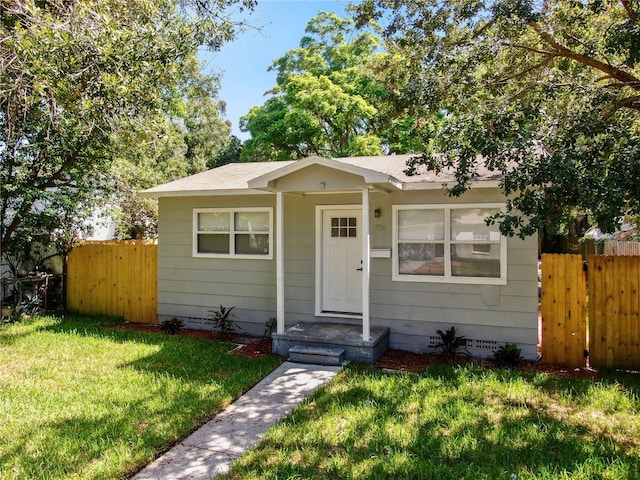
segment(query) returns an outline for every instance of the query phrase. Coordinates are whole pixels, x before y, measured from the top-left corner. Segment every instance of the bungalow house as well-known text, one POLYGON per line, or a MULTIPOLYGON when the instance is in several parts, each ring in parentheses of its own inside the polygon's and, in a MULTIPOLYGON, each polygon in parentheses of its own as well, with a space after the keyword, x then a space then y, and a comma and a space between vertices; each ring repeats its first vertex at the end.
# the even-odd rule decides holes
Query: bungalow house
POLYGON ((236 306, 237 324, 245 332, 261 335, 269 318, 277 319, 272 348, 285 356, 292 347, 341 345, 351 360, 375 361, 388 347, 428 353, 439 340, 436 331, 452 327, 469 339, 469 350, 476 356, 489 356, 505 342, 516 343, 528 359, 536 358, 538 336, 537 239, 505 238, 495 226, 486 226, 485 217, 505 207, 497 173, 481 169, 473 188, 458 199, 447 196, 441 184, 454 179, 447 173, 407 176, 404 172, 409 155, 331 159, 310 157, 297 161, 230 164, 147 190, 140 194, 159 199, 159 276, 158 306, 159 322, 177 315, 192 327, 204 326, 212 311, 222 306, 236 306))

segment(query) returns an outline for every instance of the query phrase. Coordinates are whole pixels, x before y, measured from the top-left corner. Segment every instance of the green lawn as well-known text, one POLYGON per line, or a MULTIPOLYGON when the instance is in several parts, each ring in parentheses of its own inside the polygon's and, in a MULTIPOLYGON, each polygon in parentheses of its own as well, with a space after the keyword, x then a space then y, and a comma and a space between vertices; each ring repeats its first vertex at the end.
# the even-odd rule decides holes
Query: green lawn
POLYGON ((227 475, 228 479, 487 479, 640 479, 640 374, 607 374, 599 381, 558 378, 539 373, 521 373, 470 366, 461 367, 434 364, 423 374, 388 373, 360 367, 349 368, 316 393, 296 411, 268 433, 258 447, 244 456, 227 475))
POLYGON ((225 353, 233 346, 229 343, 190 337, 132 332, 108 327, 114 319, 66 316, 60 319, 50 317, 28 320, 0 327, 0 479, 116 479, 144 465, 161 451, 213 416, 276 367, 278 360, 271 358, 250 359, 225 353))

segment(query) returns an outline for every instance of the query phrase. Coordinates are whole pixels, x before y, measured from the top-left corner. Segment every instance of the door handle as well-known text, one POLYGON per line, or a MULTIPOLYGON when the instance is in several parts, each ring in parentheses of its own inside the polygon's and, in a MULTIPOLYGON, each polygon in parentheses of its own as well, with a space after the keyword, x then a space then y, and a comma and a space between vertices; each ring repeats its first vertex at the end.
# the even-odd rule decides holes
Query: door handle
POLYGON ((361 268, 358 268, 355 270, 359 271, 363 271, 363 270, 362 266, 361 268))

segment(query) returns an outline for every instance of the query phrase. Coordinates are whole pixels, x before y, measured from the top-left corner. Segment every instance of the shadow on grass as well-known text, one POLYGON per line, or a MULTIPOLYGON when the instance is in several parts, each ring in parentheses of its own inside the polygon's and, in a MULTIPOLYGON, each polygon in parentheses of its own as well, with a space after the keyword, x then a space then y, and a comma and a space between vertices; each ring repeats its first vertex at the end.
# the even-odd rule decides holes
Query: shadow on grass
POLYGON ((184 391, 180 396, 173 395, 166 398, 164 407, 153 411, 153 419, 147 422, 139 410, 146 403, 142 401, 136 405, 113 402, 112 411, 101 415, 83 414, 63 415, 60 420, 33 423, 9 440, 0 451, 0 478, 11 478, 11 471, 19 472, 20 478, 43 479, 88 478, 121 478, 128 472, 135 471, 154 457, 156 453, 165 449, 179 438, 167 438, 167 431, 184 432, 193 426, 179 413, 186 403, 193 400, 193 391, 184 391), (109 461, 103 462, 107 457, 109 461))
MULTIPOLYGON (((144 344, 154 348, 139 350, 147 353, 131 361, 124 361, 114 369, 88 364, 86 369, 60 378, 77 380, 79 394, 72 386, 56 383, 55 369, 49 369, 46 382, 31 386, 30 391, 34 392, 32 410, 38 409, 37 401, 47 401, 51 398, 78 398, 78 405, 61 403, 59 412, 49 409, 47 414, 30 422, 14 422, 19 428, 9 429, 7 437, 0 439, 0 478, 120 478, 128 472, 140 468, 155 456, 193 431, 275 368, 281 362, 274 358, 249 358, 226 354, 233 344, 216 340, 127 331, 109 327, 117 321, 113 318, 66 316, 52 323, 39 325, 38 332, 96 339, 76 351, 90 353, 107 347, 106 341, 121 344, 144 344), (54 390, 39 392, 38 388, 54 390)), ((59 345, 75 345, 80 342, 60 343, 59 345)), ((123 359, 133 357, 123 354, 123 359)), ((50 352, 53 360, 56 352, 50 352)))
MULTIPOLYGON (((67 315, 57 323, 43 328, 45 331, 92 337, 103 339, 116 343, 133 342, 160 348, 154 353, 120 366, 124 368, 129 367, 142 372, 164 375, 192 382, 209 383, 213 381, 224 381, 232 384, 237 380, 244 380, 255 377, 256 382, 276 367, 282 361, 274 357, 252 358, 227 354, 235 346, 231 342, 215 339, 170 335, 153 332, 143 332, 116 328, 121 319, 110 317, 94 317, 67 315)), ((231 395, 239 393, 235 391, 231 395)))
MULTIPOLYGON (((419 375, 398 375, 357 368, 350 369, 337 378, 335 384, 316 393, 308 406, 304 406, 285 420, 280 430, 270 434, 256 450, 243 458, 228 477, 241 478, 248 473, 261 478, 474 479, 547 478, 605 478, 640 479, 640 457, 637 443, 622 442, 616 433, 592 432, 587 419, 566 418, 543 405, 536 406, 541 400, 513 399, 509 390, 511 383, 523 377, 516 372, 479 370, 438 365, 419 375), (490 381, 502 390, 488 398, 465 391, 464 384, 472 379, 490 381)), ((525 382, 533 381, 526 375, 525 382)))
POLYGON ((9 347, 17 343, 21 339, 27 337, 31 333, 7 333, 6 330, 3 333, 2 327, 0 327, 0 347, 9 347))

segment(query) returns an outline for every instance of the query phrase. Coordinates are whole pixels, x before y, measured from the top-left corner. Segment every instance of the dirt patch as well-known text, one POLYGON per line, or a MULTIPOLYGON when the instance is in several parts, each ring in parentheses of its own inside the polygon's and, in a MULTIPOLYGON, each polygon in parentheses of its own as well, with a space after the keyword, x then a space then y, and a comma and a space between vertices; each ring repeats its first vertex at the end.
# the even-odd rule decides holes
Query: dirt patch
MULTIPOLYGON (((223 334, 218 332, 182 329, 178 335, 206 338, 228 341, 237 345, 229 352, 235 355, 240 355, 248 357, 259 357, 271 355, 271 339, 256 337, 244 334, 234 333, 223 334)), ((448 359, 440 356, 416 353, 401 350, 391 349, 375 364, 377 368, 414 373, 426 370, 431 364, 440 363, 447 363, 448 359)), ((596 370, 585 368, 567 368, 543 364, 539 362, 523 362, 517 369, 524 372, 538 372, 561 377, 583 378, 596 380, 599 376, 596 370)), ((121 323, 113 326, 120 329, 155 333, 163 333, 159 325, 127 323, 121 323)), ((495 368, 495 363, 491 360, 484 360, 460 358, 457 363, 464 364, 472 363, 488 368, 495 368)))

